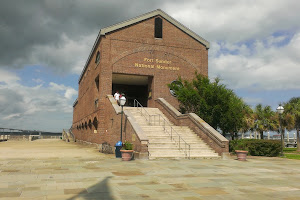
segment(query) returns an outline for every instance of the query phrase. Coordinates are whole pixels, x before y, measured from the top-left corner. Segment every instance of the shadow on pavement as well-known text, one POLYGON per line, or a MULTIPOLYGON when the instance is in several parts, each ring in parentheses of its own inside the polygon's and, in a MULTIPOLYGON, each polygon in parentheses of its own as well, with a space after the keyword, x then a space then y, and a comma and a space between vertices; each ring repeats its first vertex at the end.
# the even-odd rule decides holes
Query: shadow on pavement
POLYGON ((75 196, 71 198, 69 198, 69 200, 82 199, 93 199, 114 200, 114 199, 111 194, 111 191, 108 184, 109 179, 113 177, 109 176, 102 181, 81 192, 75 196))

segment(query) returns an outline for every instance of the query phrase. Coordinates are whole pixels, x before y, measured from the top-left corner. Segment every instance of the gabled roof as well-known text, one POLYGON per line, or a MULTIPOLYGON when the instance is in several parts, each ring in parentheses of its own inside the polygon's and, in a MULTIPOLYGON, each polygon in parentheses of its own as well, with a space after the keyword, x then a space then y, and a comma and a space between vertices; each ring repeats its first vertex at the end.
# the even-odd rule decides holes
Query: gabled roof
POLYGON ((80 76, 79 81, 80 82, 89 62, 97 44, 100 39, 100 37, 105 35, 108 33, 115 31, 142 21, 159 15, 190 36, 196 40, 201 43, 209 50, 210 46, 209 42, 188 28, 186 27, 176 20, 160 9, 156 10, 152 11, 136 17, 122 22, 117 24, 112 25, 105 28, 101 29, 98 35, 93 47, 88 59, 82 72, 80 76))
POLYGON ((186 27, 176 20, 160 9, 158 9, 153 11, 139 16, 122 22, 108 27, 104 28, 100 30, 100 35, 104 35, 107 33, 126 27, 139 22, 159 15, 161 16, 168 21, 195 39, 206 46, 206 48, 209 48, 209 42, 204 39, 186 27))

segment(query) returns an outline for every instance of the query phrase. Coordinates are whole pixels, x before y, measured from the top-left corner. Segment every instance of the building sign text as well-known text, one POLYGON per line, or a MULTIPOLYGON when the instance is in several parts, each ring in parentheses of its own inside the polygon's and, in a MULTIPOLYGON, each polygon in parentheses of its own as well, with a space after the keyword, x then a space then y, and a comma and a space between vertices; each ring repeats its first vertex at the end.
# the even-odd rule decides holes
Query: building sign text
POLYGON ((135 62, 134 67, 142 68, 146 68, 155 69, 153 68, 164 70, 173 70, 175 71, 181 69, 178 67, 168 66, 173 63, 172 62, 172 61, 167 60, 163 60, 150 58, 144 58, 143 62, 147 62, 147 64, 140 63, 136 63, 135 62))

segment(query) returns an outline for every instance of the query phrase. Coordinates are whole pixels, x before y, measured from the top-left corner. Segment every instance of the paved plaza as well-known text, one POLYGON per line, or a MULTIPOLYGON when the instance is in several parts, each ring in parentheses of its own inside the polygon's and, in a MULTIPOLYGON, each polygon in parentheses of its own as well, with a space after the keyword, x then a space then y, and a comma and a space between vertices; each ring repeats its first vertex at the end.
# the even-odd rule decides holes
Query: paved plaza
POLYGON ((246 162, 238 161, 233 157, 226 160, 136 160, 128 162, 123 162, 112 155, 100 154, 97 149, 74 143, 66 143, 60 140, 52 140, 36 140, 32 142, 22 141, 9 141, 0 143, 0 200, 5 199, 104 199, 110 200, 115 199, 133 200, 142 199, 180 199, 184 200, 217 199, 273 199, 300 199, 300 161, 277 158, 250 157, 246 162))

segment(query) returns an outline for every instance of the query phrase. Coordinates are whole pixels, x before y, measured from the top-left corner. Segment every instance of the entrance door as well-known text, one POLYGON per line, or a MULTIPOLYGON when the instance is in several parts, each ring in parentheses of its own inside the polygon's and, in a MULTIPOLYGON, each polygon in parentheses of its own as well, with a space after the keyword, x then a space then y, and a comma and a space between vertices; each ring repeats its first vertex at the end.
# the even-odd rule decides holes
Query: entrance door
POLYGON ((117 90, 121 95, 122 93, 125 95, 126 99, 126 106, 130 106, 133 107, 134 105, 134 99, 136 99, 145 107, 147 107, 148 97, 149 92, 148 89, 148 76, 129 75, 125 74, 113 74, 112 81, 112 94, 114 94, 117 90))

